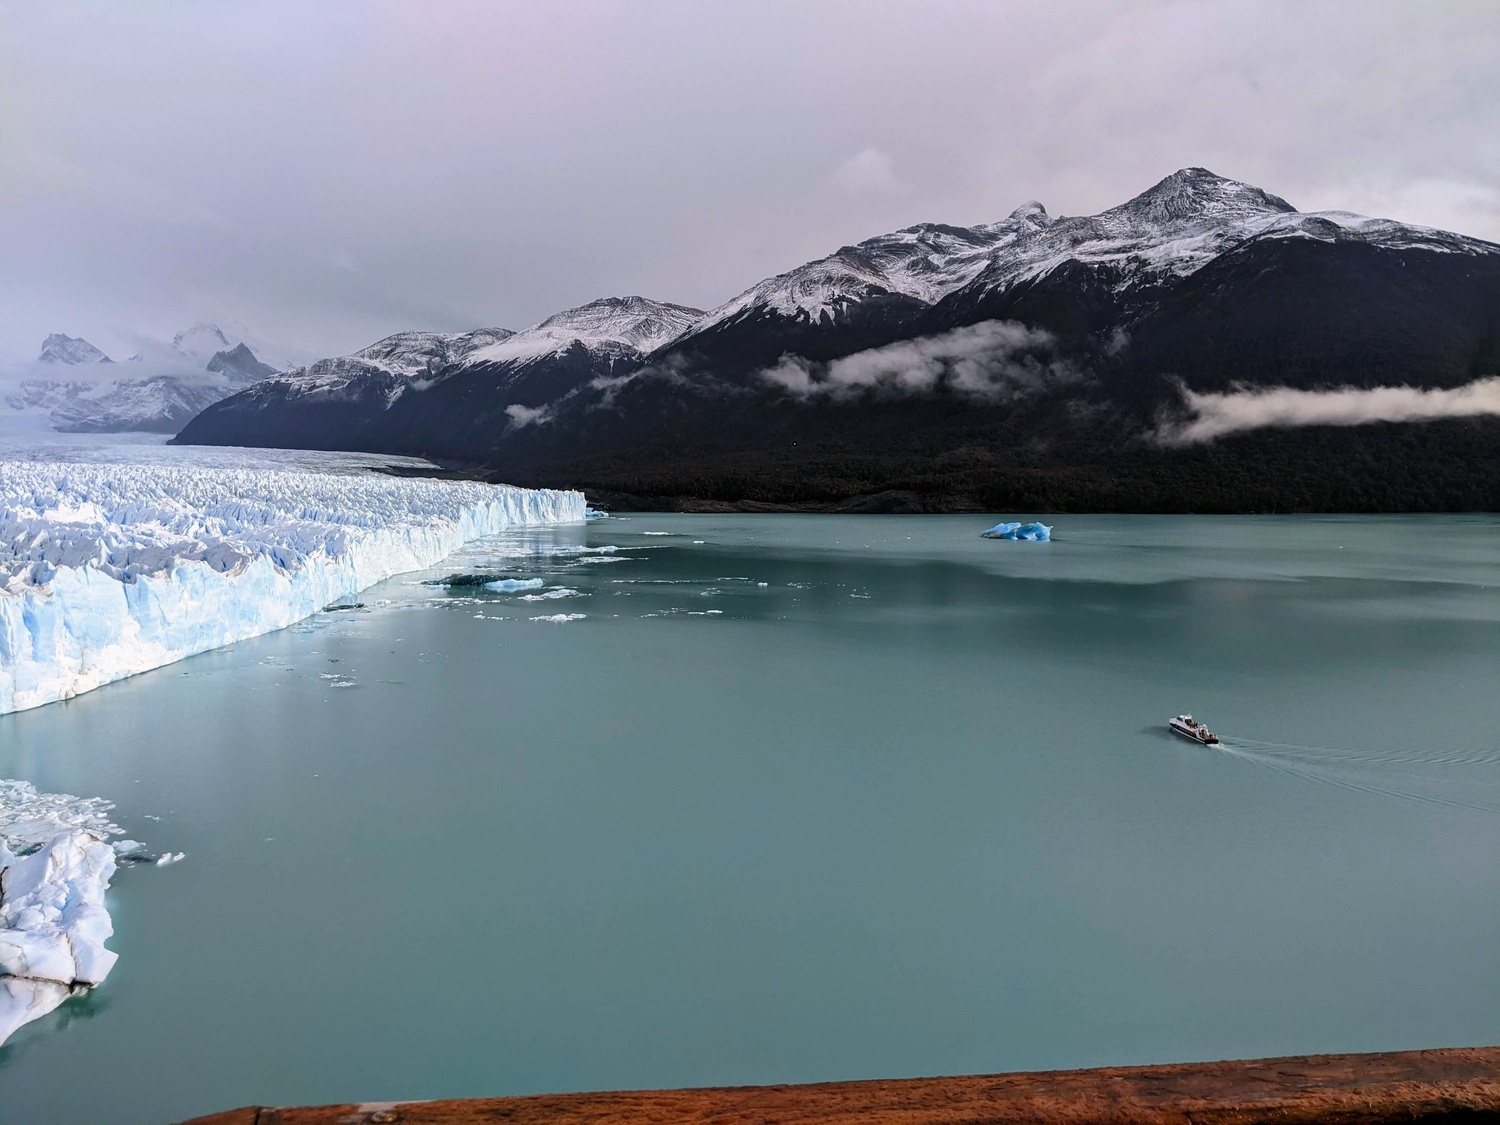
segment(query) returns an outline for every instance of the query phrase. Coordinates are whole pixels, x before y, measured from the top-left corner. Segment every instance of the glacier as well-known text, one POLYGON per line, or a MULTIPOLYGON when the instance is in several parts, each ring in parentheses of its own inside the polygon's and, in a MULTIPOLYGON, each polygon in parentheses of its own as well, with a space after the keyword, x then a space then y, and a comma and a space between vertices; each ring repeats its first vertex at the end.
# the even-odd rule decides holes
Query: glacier
POLYGON ((133 841, 107 842, 121 830, 108 819, 111 803, 97 799, 40 793, 30 783, 0 779, 0 1045, 21 1026, 54 1010, 69 996, 90 989, 105 980, 118 956, 103 945, 112 934, 112 922, 104 904, 104 895, 116 868, 116 858, 132 856, 141 846, 133 841))
POLYGON ((186 449, 174 458, 148 455, 106 463, 0 458, 0 714, 40 706, 220 646, 288 626, 398 573, 430 567, 468 542, 520 525, 583 522, 586 508, 581 492, 390 476, 331 460, 317 472, 267 468, 262 460, 243 468, 222 453, 198 465, 186 449))
POLYGON ((983 538, 1006 540, 1050 541, 1052 526, 1037 522, 1002 522, 980 533, 983 538))

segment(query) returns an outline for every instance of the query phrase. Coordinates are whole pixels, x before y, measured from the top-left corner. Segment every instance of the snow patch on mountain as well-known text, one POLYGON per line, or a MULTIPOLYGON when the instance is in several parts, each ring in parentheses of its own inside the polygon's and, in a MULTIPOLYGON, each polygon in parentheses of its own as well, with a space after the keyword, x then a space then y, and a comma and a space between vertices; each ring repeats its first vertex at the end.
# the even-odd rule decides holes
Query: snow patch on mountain
POLYGON ((563 353, 578 345, 597 354, 624 358, 649 353, 683 333, 703 313, 699 310, 636 296, 617 298, 603 298, 556 314, 527 329, 493 345, 477 350, 466 359, 468 364, 511 362, 524 362, 563 353))
POLYGON ((837 318, 851 306, 875 296, 902 295, 929 304, 967 283, 989 263, 992 253, 1049 220, 1039 204, 1027 204, 998 224, 969 228, 922 224, 872 238, 757 284, 730 301, 707 313, 691 328, 694 333, 766 312, 810 324, 837 318))
POLYGON ((495 345, 515 335, 512 330, 501 328, 486 328, 464 333, 436 333, 412 331, 396 333, 352 354, 349 358, 397 375, 408 376, 431 373, 442 367, 471 359, 476 352, 495 345))

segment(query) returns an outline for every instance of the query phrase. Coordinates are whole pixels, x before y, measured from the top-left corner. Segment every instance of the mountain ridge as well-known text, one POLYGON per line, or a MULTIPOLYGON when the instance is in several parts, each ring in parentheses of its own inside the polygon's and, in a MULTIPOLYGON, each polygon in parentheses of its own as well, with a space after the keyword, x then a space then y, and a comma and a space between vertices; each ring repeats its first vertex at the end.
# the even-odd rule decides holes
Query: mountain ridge
MULTIPOLYGON (((394 397, 318 417, 317 396, 335 388, 310 381, 271 409, 257 408, 264 389, 217 403, 183 429, 178 441, 304 445, 409 453, 481 465, 525 483, 583 483, 622 493, 719 495, 745 490, 747 464, 794 498, 808 487, 787 465, 817 466, 822 500, 877 492, 899 479, 942 491, 940 467, 958 455, 984 495, 1004 497, 1005 480, 1038 473, 1076 480, 1081 465, 1113 464, 1144 473, 1154 438, 1178 423, 1192 395, 1281 386, 1313 392, 1397 385, 1451 389, 1500 371, 1500 244, 1339 210, 1304 214, 1270 191, 1188 167, 1094 216, 1051 216, 1039 202, 1025 203, 999 222, 970 227, 920 223, 849 246, 757 283, 701 316, 679 306, 649 351, 617 344, 593 350, 550 338, 542 323, 425 375, 419 396, 408 379, 394 397), (546 377, 520 379, 521 361, 548 355, 546 377)), ((1213 485, 1252 497, 1264 482, 1213 485)), ((1500 458, 1485 452, 1475 474, 1500 458)))

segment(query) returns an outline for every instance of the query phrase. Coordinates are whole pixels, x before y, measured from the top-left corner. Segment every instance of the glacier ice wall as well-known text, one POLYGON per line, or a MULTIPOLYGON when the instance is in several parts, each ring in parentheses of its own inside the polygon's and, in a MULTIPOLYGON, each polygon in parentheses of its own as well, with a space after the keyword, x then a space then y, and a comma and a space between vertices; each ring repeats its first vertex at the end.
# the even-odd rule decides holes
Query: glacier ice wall
POLYGON ((87 464, 0 460, 0 714, 59 700, 196 653, 285 627, 397 573, 429 567, 470 541, 519 525, 584 521, 582 493, 357 473, 330 473, 158 463, 87 464))

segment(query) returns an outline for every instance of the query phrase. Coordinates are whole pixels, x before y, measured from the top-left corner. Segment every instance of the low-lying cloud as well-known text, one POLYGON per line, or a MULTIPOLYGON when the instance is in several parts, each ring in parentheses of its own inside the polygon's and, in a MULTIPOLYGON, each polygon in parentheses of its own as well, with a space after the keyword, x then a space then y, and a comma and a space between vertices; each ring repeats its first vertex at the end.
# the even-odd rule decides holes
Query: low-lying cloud
POLYGON ((1170 444, 1187 444, 1211 440, 1225 434, 1259 428, 1322 425, 1352 426, 1376 422, 1409 422, 1461 417, 1500 416, 1500 377, 1487 377, 1452 389, 1426 389, 1404 386, 1307 391, 1281 387, 1217 394, 1199 394, 1183 388, 1183 399, 1192 416, 1188 422, 1164 426, 1158 437, 1170 444))
POLYGON ((555 403, 549 403, 539 408, 530 407, 520 404, 511 404, 504 409, 510 421, 510 430, 518 430, 530 425, 543 425, 552 421, 555 414, 555 403))
POLYGON ((1082 377, 1074 366, 1052 355, 1056 340, 1050 333, 1008 321, 989 321, 926 337, 921 337, 859 352, 827 363, 818 363, 793 355, 784 356, 775 366, 759 371, 760 377, 799 398, 826 397, 844 400, 865 393, 906 396, 942 390, 991 402, 1002 402, 1060 383, 1077 381, 1082 377))

